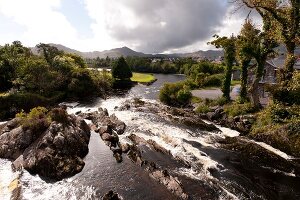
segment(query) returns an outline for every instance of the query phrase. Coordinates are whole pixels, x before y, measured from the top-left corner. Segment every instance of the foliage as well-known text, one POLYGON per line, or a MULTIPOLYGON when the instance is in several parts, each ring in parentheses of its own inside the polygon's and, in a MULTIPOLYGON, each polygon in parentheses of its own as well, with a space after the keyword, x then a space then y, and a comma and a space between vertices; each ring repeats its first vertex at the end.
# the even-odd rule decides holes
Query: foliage
POLYGON ((225 77, 222 88, 223 96, 225 98, 226 98, 228 102, 230 99, 230 89, 231 79, 233 64, 235 60, 235 54, 236 50, 235 43, 236 38, 233 36, 229 37, 231 38, 224 37, 220 37, 216 35, 213 37, 217 38, 209 43, 213 45, 217 48, 223 48, 224 50, 224 55, 226 67, 225 77))
POLYGON ((287 56, 285 64, 285 73, 283 77, 282 76, 283 80, 289 80, 292 78, 292 74, 296 58, 294 54, 297 42, 299 45, 300 23, 299 25, 300 15, 300 7, 299 0, 289 0, 290 6, 280 6, 281 1, 273 0, 263 0, 265 1, 257 0, 241 0, 245 5, 256 10, 260 14, 264 21, 264 30, 272 30, 267 34, 272 37, 279 41, 284 43, 287 49, 287 56))
POLYGON ((160 101, 168 105, 172 106, 176 106, 181 107, 186 106, 191 103, 190 102, 192 97, 192 94, 189 87, 182 82, 177 82, 179 83, 166 83, 161 90, 159 96, 160 101))
POLYGON ((205 114, 211 111, 210 107, 209 106, 204 104, 200 104, 196 109, 196 112, 199 113, 204 113, 205 114))
POLYGON ((293 75, 292 79, 291 79, 286 86, 285 83, 281 83, 277 85, 270 85, 268 88, 268 89, 272 95, 275 102, 280 102, 284 104, 291 105, 295 104, 300 105, 300 72, 294 72, 293 75))
POLYGON ((118 79, 124 80, 129 79, 132 77, 132 72, 130 68, 124 58, 125 57, 120 57, 120 58, 116 60, 113 64, 112 71, 111 70, 112 76, 113 78, 118 79))
POLYGON ((225 114, 226 112, 229 116, 234 117, 239 115, 243 115, 251 113, 253 113, 258 110, 256 110, 251 103, 248 103, 240 104, 236 102, 233 102, 235 103, 225 105, 224 108, 225 114))
POLYGON ((46 108, 42 107, 36 107, 32 109, 31 109, 29 113, 28 114, 23 111, 22 111, 15 116, 20 119, 21 119, 21 124, 23 129, 26 130, 30 129, 32 131, 36 132, 40 132, 46 129, 49 125, 51 121, 47 115, 48 110, 46 108))
POLYGON ((68 122, 68 114, 66 110, 62 108, 55 108, 51 110, 49 114, 50 117, 52 121, 55 121, 63 124, 67 124, 68 122))
POLYGON ((131 79, 131 81, 142 83, 150 83, 156 80, 154 76, 153 75, 153 74, 136 73, 135 73, 133 73, 133 75, 131 79))

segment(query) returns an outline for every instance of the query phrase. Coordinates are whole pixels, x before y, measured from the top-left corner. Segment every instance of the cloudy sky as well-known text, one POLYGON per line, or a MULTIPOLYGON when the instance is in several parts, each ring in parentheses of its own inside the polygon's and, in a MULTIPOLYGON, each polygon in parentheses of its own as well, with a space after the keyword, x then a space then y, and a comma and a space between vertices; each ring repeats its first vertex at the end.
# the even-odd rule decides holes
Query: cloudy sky
POLYGON ((82 51, 104 50, 118 47, 127 46, 135 50, 147 53, 174 52, 190 52, 202 49, 204 50, 213 48, 206 43, 211 40, 213 34, 228 35, 237 34, 248 12, 243 10, 233 13, 233 5, 226 0, 0 0, 0 45, 17 40, 21 41, 25 46, 34 46, 40 42, 47 43, 58 43, 82 51))

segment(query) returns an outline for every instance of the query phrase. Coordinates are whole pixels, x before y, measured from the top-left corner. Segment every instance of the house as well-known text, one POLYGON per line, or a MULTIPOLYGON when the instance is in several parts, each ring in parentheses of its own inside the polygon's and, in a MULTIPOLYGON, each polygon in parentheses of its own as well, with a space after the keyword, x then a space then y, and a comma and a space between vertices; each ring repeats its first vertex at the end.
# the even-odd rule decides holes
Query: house
MULTIPOLYGON (((269 100, 269 95, 267 91, 266 90, 266 85, 275 84, 278 82, 278 76, 280 72, 284 67, 285 59, 285 57, 286 56, 282 55, 276 58, 272 59, 271 59, 266 62, 262 78, 259 83, 259 90, 261 101, 263 105, 267 104, 269 100)), ((254 63, 253 63, 250 68, 248 72, 248 84, 252 84, 255 77, 255 68, 256 64, 254 63)), ((295 70, 299 70, 300 72, 300 58, 298 58, 294 67, 295 70)))

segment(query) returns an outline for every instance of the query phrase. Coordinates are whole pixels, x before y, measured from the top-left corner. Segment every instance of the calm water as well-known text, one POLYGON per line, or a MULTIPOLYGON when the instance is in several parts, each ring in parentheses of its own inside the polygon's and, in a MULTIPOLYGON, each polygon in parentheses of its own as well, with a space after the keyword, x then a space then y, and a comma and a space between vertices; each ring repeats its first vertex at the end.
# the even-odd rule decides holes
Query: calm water
MULTIPOLYGON (((114 114, 128 125, 125 134, 119 137, 122 142, 128 142, 127 136, 133 133, 145 139, 151 139, 170 151, 171 155, 191 163, 191 169, 169 157, 156 152, 149 152, 145 146, 143 156, 158 163, 162 167, 168 169, 171 174, 179 177, 186 192, 190 195, 191 199, 208 199, 207 194, 212 193, 213 199, 300 199, 300 180, 291 174, 287 174, 270 169, 248 160, 241 161, 238 155, 233 152, 218 148, 219 144, 215 142, 216 138, 228 136, 235 137, 239 133, 222 127, 222 133, 216 134, 199 130, 188 129, 179 125, 169 122, 154 114, 128 110, 124 111, 118 111, 114 108, 135 97, 142 97, 145 101, 156 102, 159 90, 164 82, 176 82, 184 79, 183 75, 156 75, 158 81, 150 86, 138 85, 131 89, 128 94, 122 97, 116 97, 105 100, 99 99, 92 103, 85 105, 79 105, 68 110, 71 114, 78 111, 97 110, 98 107, 103 107, 108 109, 109 114, 114 114)), ((58 199, 97 199, 111 189, 117 192, 125 199, 150 199, 177 199, 166 188, 150 178, 147 173, 123 156, 124 161, 120 164, 116 163, 111 152, 96 133, 92 133, 89 146, 89 153, 84 160, 86 164, 82 172, 73 177, 53 184, 46 183, 37 176, 33 176, 24 170, 21 180, 23 195, 23 199, 58 199)), ((11 171, 9 161, 0 160, 0 199, 9 199, 10 194, 7 186, 16 174, 11 171)), ((275 152, 284 156, 279 150, 269 148, 275 152)))

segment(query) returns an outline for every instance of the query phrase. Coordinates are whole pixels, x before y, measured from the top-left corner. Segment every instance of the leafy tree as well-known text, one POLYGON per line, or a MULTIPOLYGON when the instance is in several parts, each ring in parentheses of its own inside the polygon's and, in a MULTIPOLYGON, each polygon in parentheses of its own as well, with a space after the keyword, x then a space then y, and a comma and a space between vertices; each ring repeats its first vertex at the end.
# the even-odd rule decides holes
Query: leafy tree
POLYGON ((270 18, 267 23, 269 23, 269 27, 272 31, 273 35, 277 36, 279 41, 284 43, 287 50, 287 55, 285 63, 285 72, 282 77, 283 80, 291 80, 293 71, 295 62, 296 62, 295 51, 297 44, 299 44, 300 28, 300 4, 299 0, 288 0, 284 1, 286 5, 281 5, 282 1, 274 0, 235 0, 236 2, 243 3, 250 8, 254 9, 261 15, 263 19, 266 18, 270 18))
POLYGON ((13 85, 14 80, 17 78, 17 73, 18 69, 26 63, 31 54, 30 50, 22 45, 20 41, 14 41, 11 45, 7 44, 3 47, 0 50, 0 91, 5 91, 11 88, 13 85))
POLYGON ((230 38, 226 37, 220 37, 217 35, 216 35, 213 37, 217 38, 209 43, 213 45, 217 48, 223 48, 224 52, 225 64, 226 66, 225 77, 222 88, 223 96, 227 101, 230 101, 230 90, 231 80, 232 70, 235 59, 235 54, 236 50, 235 43, 236 37, 232 36, 230 38))
POLYGON ((238 41, 240 49, 240 55, 243 59, 245 58, 249 59, 251 56, 255 59, 257 64, 255 73, 255 77, 249 91, 250 91, 250 98, 251 102, 256 109, 261 107, 259 99, 259 83, 263 75, 265 65, 266 61, 274 52, 274 48, 278 46, 277 42, 276 42, 272 36, 272 31, 270 28, 270 23, 271 23, 270 19, 266 15, 263 19, 264 23, 263 32, 256 28, 254 26, 250 21, 246 22, 242 30, 241 35, 241 39, 238 41), (247 40, 244 38, 247 37, 247 40))
POLYGON ((48 44, 41 43, 36 46, 38 48, 38 52, 42 54, 42 55, 50 66, 52 66, 54 58, 59 55, 62 55, 63 53, 64 52, 60 51, 55 47, 48 44))
POLYGON ((121 57, 114 62, 112 69, 112 77, 116 79, 127 80, 125 79, 130 79, 132 76, 132 72, 125 59, 123 58, 125 57, 121 57))
POLYGON ((256 36, 257 32, 253 27, 250 20, 247 19, 244 24, 236 42, 237 50, 237 58, 240 64, 242 69, 241 82, 241 88, 240 95, 241 103, 245 103, 248 99, 247 94, 248 94, 247 90, 248 70, 249 65, 251 61, 252 57, 253 42, 252 39, 256 36))

